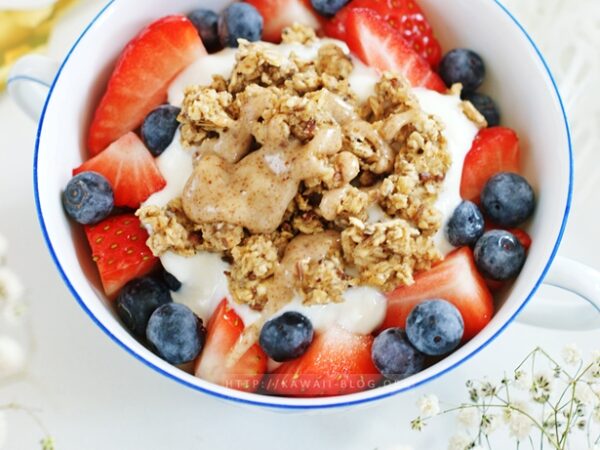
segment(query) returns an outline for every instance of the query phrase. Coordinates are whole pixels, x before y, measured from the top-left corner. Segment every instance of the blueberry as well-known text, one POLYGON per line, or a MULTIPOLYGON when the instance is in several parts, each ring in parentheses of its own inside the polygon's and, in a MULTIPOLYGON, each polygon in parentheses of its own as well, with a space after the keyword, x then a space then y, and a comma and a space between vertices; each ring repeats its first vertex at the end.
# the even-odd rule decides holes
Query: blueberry
POLYGON ((213 52, 219 49, 220 45, 218 33, 218 22, 219 16, 213 11, 206 9, 196 9, 187 16, 198 31, 204 45, 208 51, 213 52))
POLYGON ((287 312, 265 323, 261 331, 259 339, 259 343, 262 348, 269 357, 278 362, 285 362, 299 357, 305 353, 313 339, 313 327, 309 319, 303 315, 297 312, 287 312))
POLYGON ((524 264, 526 257, 525 249, 520 242, 514 235, 507 231, 501 230, 492 230, 484 234, 477 243, 474 250, 475 263, 480 273, 485 277, 493 280, 504 281, 514 278, 521 270, 524 264))
POLYGON ((162 280, 169 289, 174 292, 178 291, 182 288, 182 283, 173 275, 167 271, 163 269, 162 276, 162 280))
POLYGON ((463 87, 463 92, 468 93, 476 91, 482 85, 485 75, 485 66, 481 57, 472 50, 459 48, 452 50, 445 55, 440 64, 440 74, 445 83, 449 87, 456 83, 461 83, 463 87))
POLYGON ((446 300, 435 299, 423 302, 414 307, 407 318, 406 325, 406 333, 409 340, 416 349, 425 354, 431 356, 438 356, 447 354, 457 348, 460 343, 464 333, 464 322, 460 313, 457 308, 446 300))
POLYGON ((171 105, 161 105, 147 115, 141 127, 141 136, 146 146, 154 156, 158 156, 163 153, 173 140, 175 134, 179 125, 177 118, 181 109, 171 105))
POLYGON ((349 0, 311 0, 311 3, 316 12, 326 17, 331 17, 335 15, 339 10, 349 2, 349 0))
POLYGON ((497 106, 493 99, 485 94, 475 93, 467 93, 461 97, 471 102, 476 109, 485 117, 489 127, 494 127, 500 125, 500 114, 497 106))
POLYGON ((168 362, 175 365, 183 364, 194 360, 200 352, 205 342, 206 332, 201 321, 187 306, 176 303, 167 303, 156 309, 152 314, 147 325, 146 334, 148 342, 155 353, 168 362))
POLYGON ((515 173, 503 172, 491 177, 484 187, 481 196, 481 203, 483 211, 494 223, 502 227, 512 228, 521 224, 531 217, 535 208, 535 194, 530 184, 521 176, 515 173))
POLYGON ((110 214, 114 205, 114 199, 112 187, 105 177, 95 172, 82 172, 71 179, 67 185, 62 195, 62 201, 64 209, 71 218, 80 224, 87 225, 98 223, 110 214))
POLYGON ((483 216, 477 205, 469 201, 463 201, 454 211, 446 226, 446 233, 448 240, 453 246, 458 247, 474 245, 484 232, 485 225, 483 216))
POLYGON ((143 277, 132 280, 125 285, 121 291, 116 301, 117 314, 121 319, 126 327, 134 334, 141 337, 145 335, 148 322, 153 312, 159 307, 172 301, 169 289, 162 283, 150 277, 143 277))
POLYGON ((375 339, 372 348, 372 360, 379 371, 388 379, 397 381, 408 377, 421 371, 425 368, 426 360, 425 355, 416 350, 413 345, 409 342, 405 332, 399 328, 389 328, 378 335, 375 339))
POLYGON ((263 18, 255 7, 246 3, 233 3, 223 11, 219 18, 218 27, 218 31, 220 42, 223 47, 238 47, 238 39, 245 39, 252 42, 260 40, 262 36, 263 26, 263 18))

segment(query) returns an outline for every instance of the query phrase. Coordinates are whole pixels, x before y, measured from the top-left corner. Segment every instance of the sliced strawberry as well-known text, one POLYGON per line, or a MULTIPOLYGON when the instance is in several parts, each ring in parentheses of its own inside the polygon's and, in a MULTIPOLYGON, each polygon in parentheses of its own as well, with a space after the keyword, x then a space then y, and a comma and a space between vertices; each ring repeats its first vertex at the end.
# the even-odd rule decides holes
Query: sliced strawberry
POLYGON ((158 264, 158 258, 154 257, 151 251, 146 245, 148 234, 141 224, 138 218, 132 214, 126 214, 107 218, 98 224, 84 227, 85 231, 92 253, 92 257, 97 266, 105 293, 111 298, 130 280, 144 275, 152 271, 158 264))
POLYGON ((263 39, 267 41, 277 43, 281 41, 281 34, 283 29, 296 23, 308 25, 314 28, 319 28, 320 23, 325 22, 313 9, 309 0, 246 0, 246 2, 252 4, 261 14, 264 20, 263 39))
POLYGON ((444 299, 454 304, 462 314, 465 325, 464 340, 469 340, 482 330, 491 319, 494 311, 493 299, 482 277, 478 272, 474 262, 472 250, 466 246, 448 255, 445 260, 428 271, 415 275, 415 283, 409 286, 401 286, 388 295, 388 310, 382 329, 393 327, 399 327, 404 328, 406 319, 414 306, 426 300, 439 298, 444 299))
POLYGON ((178 73, 206 52, 196 29, 188 19, 182 16, 168 16, 153 23, 145 29, 126 46, 119 59, 110 79, 105 93, 96 110, 88 135, 88 147, 92 155, 99 153, 110 144, 128 132, 137 128, 148 113, 165 100, 169 83, 178 73))
POLYGON ((460 192, 463 199, 479 203, 481 192, 489 179, 494 175, 500 172, 519 172, 521 168, 521 153, 518 136, 511 128, 500 127, 482 129, 476 137, 464 161, 460 192))
POLYGON ((297 359, 283 364, 265 378, 264 387, 270 393, 288 396, 301 397, 309 397, 343 395, 361 391, 375 386, 381 377, 374 365, 371 358, 371 349, 374 338, 370 335, 357 335, 335 326, 322 334, 318 334, 305 354, 297 359))
POLYGON ((129 132, 112 144, 104 151, 84 163, 79 167, 73 170, 74 175, 84 171, 93 171, 101 174, 106 177, 113 187, 115 205, 136 208, 153 193, 158 191, 165 187, 166 183, 157 166, 154 159, 141 140, 133 132, 129 132))
POLYGON ((423 87, 441 92, 446 92, 446 86, 439 76, 433 71, 427 62, 406 43, 400 32, 391 27, 386 21, 375 12, 370 9, 356 8, 348 11, 346 19, 347 43, 351 51, 367 64, 381 71, 391 71, 404 75, 413 87, 423 87))
POLYGON ((437 68, 442 56, 442 49, 433 31, 422 10, 415 0, 353 0, 339 11, 333 19, 326 24, 325 32, 328 36, 342 40, 346 40, 346 16, 351 9, 362 8, 373 10, 395 29, 399 31, 410 47, 429 63, 432 68, 437 68))
POLYGON ((244 330, 244 322, 229 305, 225 298, 213 314, 208 324, 206 342, 202 354, 196 363, 195 372, 196 376, 211 382, 234 389, 250 392, 256 391, 260 385, 261 380, 267 369, 268 358, 258 344, 254 344, 237 362, 233 367, 227 368, 226 361, 229 353, 244 330))

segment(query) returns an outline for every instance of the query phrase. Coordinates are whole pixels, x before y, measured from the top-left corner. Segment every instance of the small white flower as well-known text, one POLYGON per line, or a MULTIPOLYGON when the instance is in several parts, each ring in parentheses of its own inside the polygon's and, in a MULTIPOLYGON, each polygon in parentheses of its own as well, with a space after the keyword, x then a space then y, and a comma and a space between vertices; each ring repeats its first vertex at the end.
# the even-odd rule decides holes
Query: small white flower
POLYGON ((531 375, 527 372, 519 370, 515 372, 514 377, 514 385, 517 389, 525 391, 530 389, 532 385, 531 375))
POLYGON ((422 397, 418 400, 417 405, 420 411, 422 417, 429 418, 437 415, 440 411, 439 401, 436 395, 430 394, 431 395, 426 395, 422 397))
POLYGON ((22 297, 24 290, 23 286, 16 274, 13 271, 6 267, 0 267, 0 307, 10 304, 17 301, 22 297))
POLYGON ((499 428, 501 421, 498 415, 485 415, 482 421, 482 431, 488 436, 495 432, 499 428))
POLYGON ((0 449, 3 449, 5 445, 7 440, 8 428, 6 417, 4 411, 0 411, 0 449))
POLYGON ((515 402, 510 405, 512 407, 507 407, 504 412, 504 417, 505 421, 508 425, 510 435, 521 441, 528 437, 531 431, 533 424, 529 418, 523 413, 527 413, 527 405, 521 402, 515 402))
POLYGON ((596 403, 598 399, 595 393, 588 384, 583 382, 578 382, 575 387, 575 398, 584 405, 588 406, 592 406, 596 403))
POLYGON ((582 359, 582 352, 576 344, 569 344, 564 347, 562 351, 562 356, 564 361, 569 365, 576 365, 580 363, 582 359))
POLYGON ((552 390, 553 384, 553 379, 552 375, 548 372, 538 372, 534 377, 531 384, 530 393, 533 400, 539 403, 545 403, 549 398, 552 390))
POLYGON ((472 443, 471 439, 466 435, 462 433, 460 433, 451 437, 448 446, 448 450, 468 450, 472 443))
POLYGON ((460 425, 466 429, 469 430, 479 426, 481 419, 479 411, 475 408, 466 407, 460 410, 457 414, 457 420, 460 425))
POLYGON ((0 378, 12 376, 17 374, 23 370, 25 363, 25 354, 23 348, 17 341, 10 337, 6 336, 0 336, 0 378))

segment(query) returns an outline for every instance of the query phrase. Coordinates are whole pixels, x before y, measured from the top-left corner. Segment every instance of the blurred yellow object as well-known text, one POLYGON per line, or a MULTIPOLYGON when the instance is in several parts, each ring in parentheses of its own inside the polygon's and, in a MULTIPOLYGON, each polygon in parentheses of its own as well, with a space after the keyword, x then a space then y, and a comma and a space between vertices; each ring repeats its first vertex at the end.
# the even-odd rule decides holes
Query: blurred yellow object
POLYGON ((58 19, 69 7, 75 4, 78 0, 59 0, 51 6, 27 10, 0 10, 0 92, 5 88, 7 75, 12 64, 22 56, 28 53, 41 51, 47 43, 51 32, 58 19))

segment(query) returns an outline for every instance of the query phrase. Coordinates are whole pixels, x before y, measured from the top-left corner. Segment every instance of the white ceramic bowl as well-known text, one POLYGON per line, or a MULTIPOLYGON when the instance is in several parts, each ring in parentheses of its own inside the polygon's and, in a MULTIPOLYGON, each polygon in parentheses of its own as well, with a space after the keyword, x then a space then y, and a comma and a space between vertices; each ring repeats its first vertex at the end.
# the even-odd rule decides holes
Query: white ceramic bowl
MULTIPOLYGON (((420 0, 446 50, 459 46, 472 48, 485 57, 488 70, 487 82, 481 90, 495 96, 503 113, 504 124, 517 130, 522 142, 526 175, 540 195, 537 210, 528 230, 533 237, 533 243, 525 266, 517 281, 497 304, 498 310, 490 324, 470 342, 440 362, 420 373, 395 384, 348 396, 313 399, 280 398, 240 392, 218 386, 183 372, 152 354, 124 329, 103 294, 81 230, 69 222, 61 207, 60 195, 71 176, 71 168, 78 166, 85 157, 84 137, 93 111, 115 60, 126 43, 151 21, 167 14, 188 11, 201 5, 219 10, 227 3, 214 0, 146 0, 143 7, 135 0, 112 0, 89 25, 68 54, 52 84, 40 118, 34 168, 35 191, 41 227, 56 265, 73 295, 96 324, 121 347, 148 366, 170 378, 199 391, 241 403, 284 409, 323 409, 367 403, 405 391, 448 372, 482 349, 512 321, 542 282, 557 251, 569 211, 572 187, 572 158, 568 125, 560 97, 550 71, 532 40, 512 15, 497 0, 420 0)), ((27 89, 50 79, 51 65, 36 58, 22 63, 13 73, 10 88, 16 98, 34 114, 41 101, 27 89)))

